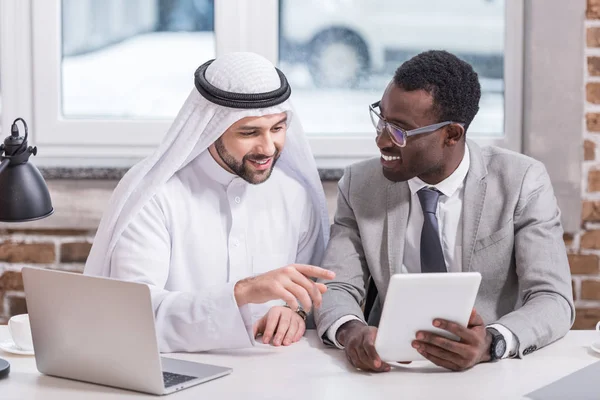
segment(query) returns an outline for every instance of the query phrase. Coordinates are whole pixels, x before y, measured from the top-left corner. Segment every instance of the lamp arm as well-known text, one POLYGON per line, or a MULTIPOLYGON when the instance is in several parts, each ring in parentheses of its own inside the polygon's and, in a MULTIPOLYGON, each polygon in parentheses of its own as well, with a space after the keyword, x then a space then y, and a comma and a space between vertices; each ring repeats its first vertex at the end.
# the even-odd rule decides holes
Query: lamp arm
POLYGON ((7 158, 7 159, 2 160, 0 163, 0 175, 4 169, 9 165, 10 161, 11 160, 7 158))

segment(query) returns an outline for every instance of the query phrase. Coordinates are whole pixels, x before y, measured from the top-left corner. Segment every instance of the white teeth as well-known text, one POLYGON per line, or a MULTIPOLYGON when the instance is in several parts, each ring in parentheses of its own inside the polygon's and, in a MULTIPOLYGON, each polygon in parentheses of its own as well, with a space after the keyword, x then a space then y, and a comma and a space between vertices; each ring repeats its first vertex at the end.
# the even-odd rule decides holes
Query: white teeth
POLYGON ((400 160, 401 158, 402 157, 396 156, 389 156, 382 154, 381 153, 381 157, 386 161, 400 160))
POLYGON ((258 161, 254 161, 255 163, 260 164, 262 165, 267 163, 269 161, 268 159, 266 160, 258 161))

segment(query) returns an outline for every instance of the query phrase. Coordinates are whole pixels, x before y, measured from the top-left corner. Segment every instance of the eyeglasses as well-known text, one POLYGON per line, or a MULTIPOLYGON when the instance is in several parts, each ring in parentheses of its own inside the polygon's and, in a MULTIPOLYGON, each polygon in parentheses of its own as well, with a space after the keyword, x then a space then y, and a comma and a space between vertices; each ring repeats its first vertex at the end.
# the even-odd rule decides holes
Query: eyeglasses
POLYGON ((421 134, 434 132, 447 125, 457 123, 464 127, 464 124, 459 122, 449 121, 442 122, 414 129, 408 131, 386 121, 375 109, 380 107, 380 101, 372 104, 369 107, 371 121, 376 129, 378 136, 387 131, 393 143, 400 147, 406 147, 407 138, 410 136, 421 134))

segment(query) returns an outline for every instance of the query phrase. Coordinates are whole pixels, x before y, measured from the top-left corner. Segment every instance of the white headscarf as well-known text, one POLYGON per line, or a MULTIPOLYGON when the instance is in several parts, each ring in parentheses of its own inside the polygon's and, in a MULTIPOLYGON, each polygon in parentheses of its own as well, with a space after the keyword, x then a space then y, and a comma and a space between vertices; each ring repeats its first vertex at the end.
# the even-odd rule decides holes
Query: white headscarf
MULTIPOLYGON (((133 218, 164 184, 176 173, 208 148, 214 142, 234 123, 245 117, 275 114, 286 112, 288 116, 288 127, 285 146, 276 165, 304 185, 310 193, 315 207, 321 217, 320 233, 325 247, 329 234, 329 222, 324 194, 316 166, 302 127, 289 100, 272 107, 256 109, 237 109, 220 106, 207 101, 194 87, 158 148, 149 156, 131 168, 121 180, 113 193, 99 227, 83 273, 90 275, 110 276, 111 259, 116 243, 133 218)), ((216 59, 207 69, 205 75, 207 81, 215 87, 229 92, 242 93, 264 93, 279 89, 281 81, 273 65, 266 59, 254 53, 230 53, 216 59)))

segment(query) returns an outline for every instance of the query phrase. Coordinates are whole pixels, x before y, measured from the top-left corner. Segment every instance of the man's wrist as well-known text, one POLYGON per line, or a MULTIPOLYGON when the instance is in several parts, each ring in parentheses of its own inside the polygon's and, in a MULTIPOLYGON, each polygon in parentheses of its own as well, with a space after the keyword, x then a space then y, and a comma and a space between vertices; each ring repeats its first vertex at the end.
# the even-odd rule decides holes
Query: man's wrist
POLYGON ((486 336, 484 340, 485 345, 484 348, 484 353, 481 360, 483 362, 487 362, 491 361, 491 354, 492 348, 491 350, 492 342, 492 335, 490 331, 486 329, 485 332, 486 332, 486 336))
POLYGON ((292 310, 292 309, 287 303, 282 306, 291 310, 304 320, 305 322, 307 318, 307 314, 302 308, 302 306, 299 306, 297 310, 292 310))
POLYGON ((345 323, 339 327, 336 333, 336 339, 339 344, 344 347, 345 345, 348 334, 354 329, 364 327, 365 325, 361 320, 354 319, 345 323))
POLYGON ((244 279, 239 281, 234 285, 234 296, 237 304, 239 308, 240 307, 250 302, 247 299, 248 286, 248 282, 247 279, 244 279))

